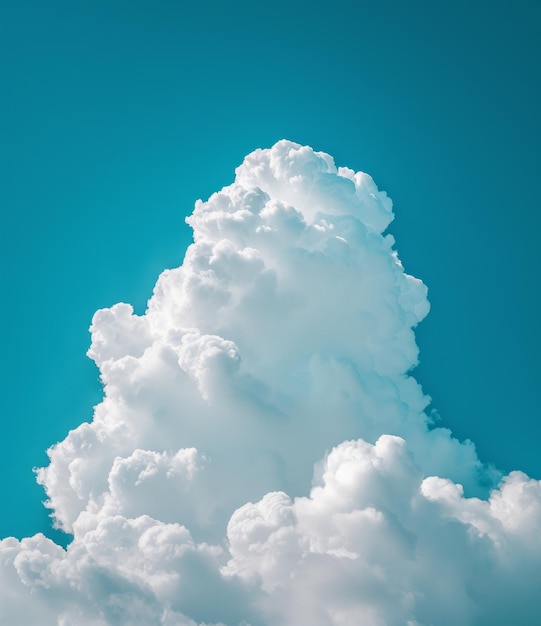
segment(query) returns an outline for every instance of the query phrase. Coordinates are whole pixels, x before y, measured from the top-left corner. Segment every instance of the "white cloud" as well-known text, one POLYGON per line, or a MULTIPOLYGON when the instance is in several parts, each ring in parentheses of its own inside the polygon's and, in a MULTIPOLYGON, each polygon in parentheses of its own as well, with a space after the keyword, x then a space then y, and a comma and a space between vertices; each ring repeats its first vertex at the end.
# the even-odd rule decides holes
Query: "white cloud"
POLYGON ((235 182, 196 207, 189 221, 195 236, 181 267, 161 274, 144 316, 136 316, 129 305, 120 303, 93 316, 90 356, 100 368, 105 394, 91 424, 82 424, 49 451, 50 463, 37 474, 57 525, 75 536, 66 551, 41 535, 19 541, 8 538, 0 543, 1 624, 76 626, 149 625, 313 625, 530 624, 541 609, 532 580, 541 567, 541 483, 514 471, 486 496, 498 474, 479 462, 473 444, 458 442, 447 429, 431 428, 425 410, 429 400, 411 374, 418 355, 413 329, 429 311, 424 284, 405 273, 386 229, 392 218, 392 203, 368 175, 335 166, 330 156, 283 140, 270 149, 254 151, 237 170, 235 182))
POLYGON ((257 504, 248 503, 233 514, 228 529, 231 558, 223 574, 236 575, 267 594, 263 602, 271 623, 345 624, 489 624, 510 623, 533 624, 535 613, 524 611, 527 603, 539 605, 531 577, 541 562, 539 530, 541 522, 541 484, 515 472, 485 501, 463 497, 461 486, 437 477, 424 478, 402 438, 383 435, 373 446, 362 440, 344 442, 332 450, 325 463, 321 483, 313 487, 310 496, 291 499, 282 492, 269 493, 257 504))

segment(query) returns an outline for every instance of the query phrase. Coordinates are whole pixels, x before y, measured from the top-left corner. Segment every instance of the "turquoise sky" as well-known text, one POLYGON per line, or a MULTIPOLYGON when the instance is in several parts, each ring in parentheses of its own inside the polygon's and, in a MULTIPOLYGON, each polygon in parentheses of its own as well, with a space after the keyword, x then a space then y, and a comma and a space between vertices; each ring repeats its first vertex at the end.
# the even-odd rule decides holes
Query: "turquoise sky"
POLYGON ((126 300, 141 314, 160 270, 180 264, 191 234, 183 222, 195 202, 232 181, 235 168, 247 153, 285 137, 331 153, 339 164, 367 171, 393 199, 397 216, 391 227, 405 269, 427 283, 433 310, 417 331, 422 360, 416 374, 442 420, 459 438, 472 438, 482 459, 506 471, 519 468, 541 478, 539 389, 541 338, 538 319, 538 257, 541 88, 539 82, 541 7, 537 2, 458 1, 298 2, 204 2, 191 6, 181 2, 20 0, 2 5, 0 19, 2 55, 1 142, 3 397, 1 452, 4 513, 0 519, 0 536, 51 532, 31 468, 46 463, 45 449, 90 416, 101 395, 95 366, 84 356, 89 344, 88 326, 95 309, 126 300))

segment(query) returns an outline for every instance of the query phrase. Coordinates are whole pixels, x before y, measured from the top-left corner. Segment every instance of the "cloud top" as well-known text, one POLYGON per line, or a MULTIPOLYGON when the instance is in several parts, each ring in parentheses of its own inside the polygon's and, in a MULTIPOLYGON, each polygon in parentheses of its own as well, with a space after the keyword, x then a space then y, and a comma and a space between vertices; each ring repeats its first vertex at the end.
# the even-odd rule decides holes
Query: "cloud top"
POLYGON ((19 541, 9 538, 0 543, 1 623, 66 626, 161 625, 165 626, 224 625, 312 626, 530 623, 540 608, 532 582, 541 565, 541 484, 517 471, 503 478, 479 461, 472 442, 458 442, 447 429, 433 428, 425 412, 429 400, 411 374, 419 356, 413 329, 430 310, 424 283, 405 273, 387 229, 393 217, 392 203, 367 174, 336 166, 331 156, 285 140, 270 148, 251 153, 237 170, 234 183, 197 205, 188 220, 195 234, 181 266, 160 275, 144 316, 138 316, 124 302, 94 314, 90 355, 100 369, 105 395, 92 417, 49 450, 50 464, 38 472, 56 525, 74 536, 66 551, 41 535, 19 541))

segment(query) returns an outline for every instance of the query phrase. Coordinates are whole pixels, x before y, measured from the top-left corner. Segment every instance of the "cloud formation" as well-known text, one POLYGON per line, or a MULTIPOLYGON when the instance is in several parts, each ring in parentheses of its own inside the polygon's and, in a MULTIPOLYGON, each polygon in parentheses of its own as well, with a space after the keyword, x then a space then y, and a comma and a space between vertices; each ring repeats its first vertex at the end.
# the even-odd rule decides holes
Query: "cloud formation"
POLYGON ((255 150, 237 170, 234 183, 197 205, 188 220, 195 234, 181 267, 162 272, 143 316, 134 315, 131 305, 121 303, 95 313, 89 355, 100 369, 105 394, 90 423, 84 423, 49 450, 50 464, 38 472, 55 525, 74 536, 66 551, 42 535, 0 542, 0 624, 53 626, 264 626, 385 626, 533 624, 541 609, 535 583, 541 570, 541 483, 517 471, 504 477, 479 461, 473 443, 456 441, 447 429, 433 427, 425 411, 429 401, 411 373, 419 358, 413 330, 429 311, 424 283, 405 273, 386 229, 393 219, 392 203, 367 174, 336 166, 330 156, 284 140, 267 150, 255 150))

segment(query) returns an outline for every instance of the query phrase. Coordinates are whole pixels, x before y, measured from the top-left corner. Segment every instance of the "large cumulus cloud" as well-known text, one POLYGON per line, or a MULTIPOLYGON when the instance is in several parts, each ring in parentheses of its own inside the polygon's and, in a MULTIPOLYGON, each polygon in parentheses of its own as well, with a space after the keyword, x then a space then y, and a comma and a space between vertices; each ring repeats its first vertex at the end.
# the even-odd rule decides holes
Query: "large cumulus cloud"
POLYGON ((458 442, 447 429, 433 428, 425 412, 429 400, 411 373, 419 358, 413 330, 429 311, 425 285, 404 272, 387 229, 393 217, 391 202, 368 175, 337 167, 329 155, 283 140, 270 149, 253 151, 237 170, 234 183, 197 205, 188 220, 195 234, 181 267, 162 273, 143 316, 122 302, 93 316, 90 355, 100 369, 105 394, 90 423, 83 424, 49 450, 50 464, 38 472, 55 525, 74 536, 66 550, 40 535, 18 541, 9 537, 0 543, 0 623, 18 625, 92 626, 135 625, 191 626, 204 624, 288 626, 530 624, 541 610, 534 583, 541 570, 541 484, 518 471, 504 477, 479 461, 472 442, 458 442))

